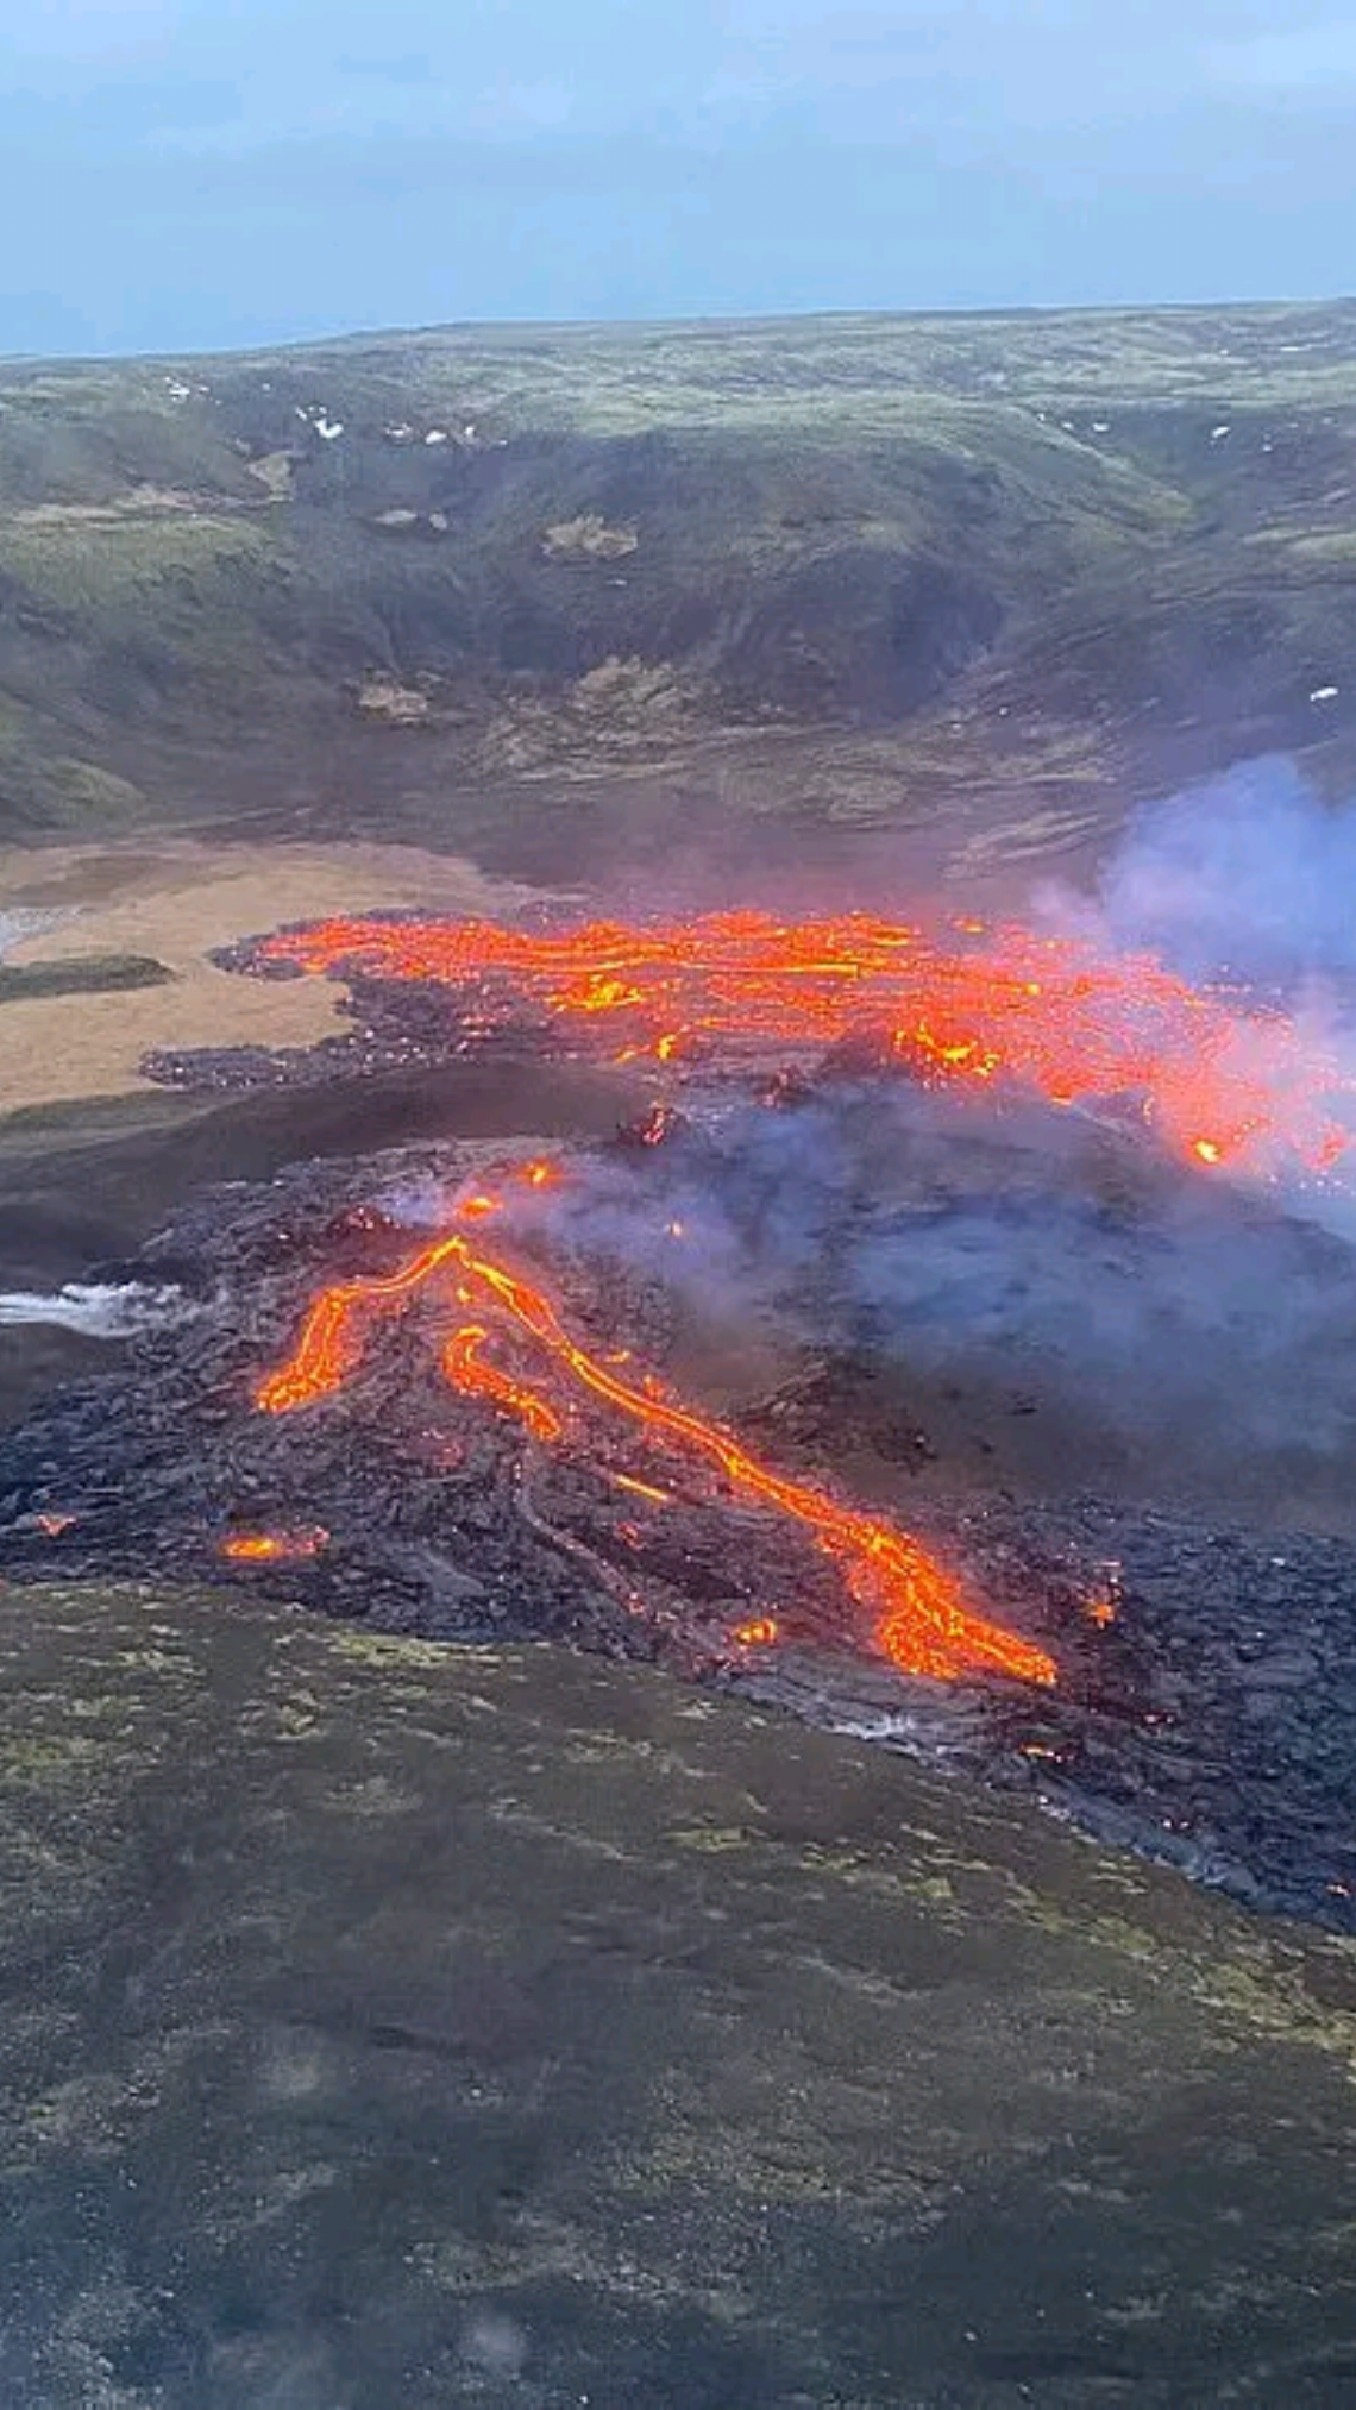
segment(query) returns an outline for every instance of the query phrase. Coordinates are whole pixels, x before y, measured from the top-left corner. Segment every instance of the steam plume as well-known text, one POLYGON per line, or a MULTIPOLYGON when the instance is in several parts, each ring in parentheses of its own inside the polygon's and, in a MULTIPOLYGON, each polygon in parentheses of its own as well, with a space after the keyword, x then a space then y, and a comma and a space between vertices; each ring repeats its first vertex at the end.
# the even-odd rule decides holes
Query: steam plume
POLYGON ((0 1292, 0 1326, 44 1326, 64 1328, 94 1338, 119 1339, 175 1318, 182 1309, 182 1299, 176 1291, 131 1284, 105 1286, 69 1284, 56 1293, 0 1292))

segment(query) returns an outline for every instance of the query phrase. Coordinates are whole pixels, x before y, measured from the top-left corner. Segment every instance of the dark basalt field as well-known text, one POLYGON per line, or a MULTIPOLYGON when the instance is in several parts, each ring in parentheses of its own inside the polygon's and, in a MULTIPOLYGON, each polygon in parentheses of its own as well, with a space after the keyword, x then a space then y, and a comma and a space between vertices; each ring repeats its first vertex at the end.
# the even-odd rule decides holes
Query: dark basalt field
MULTIPOLYGON (((1356 1764, 1356 1548, 1348 1541, 1152 1507, 1141 1498, 1069 1494, 1049 1502, 957 1482, 903 1397, 898 1363, 825 1317, 815 1345, 792 1323, 764 1394, 745 1388, 733 1418, 743 1438, 783 1471, 841 1486, 843 1468, 963 1576, 988 1616, 1050 1649, 1060 1670, 1053 1690, 1006 1682, 942 1684, 904 1680, 873 1651, 835 1565, 777 1516, 677 1483, 661 1504, 623 1486, 656 1470, 598 1412, 583 1415, 565 1448, 543 1446, 491 1400, 455 1394, 439 1374, 437 1307, 419 1303, 373 1337, 343 1394, 280 1417, 254 1410, 258 1381, 286 1355, 311 1300, 325 1284, 385 1278, 408 1257, 433 1206, 504 1167, 504 1147, 484 1141, 398 1147, 359 1161, 296 1164, 267 1183, 206 1190, 117 1273, 163 1293, 164 1312, 130 1341, 118 1368, 43 1402, 0 1441, 0 1570, 15 1583, 81 1578, 220 1579, 380 1631, 464 1642, 555 1639, 610 1656, 655 1660, 685 1676, 1033 1794, 1090 1832, 1170 1861, 1250 1902, 1356 1930, 1353 1769, 1356 1764), (775 1645, 756 1628, 775 1606, 775 1645)), ((710 1341, 692 1342, 692 1288, 626 1256, 625 1236, 644 1207, 662 1223, 673 1195, 729 1183, 718 1137, 689 1122, 652 1148, 627 1129, 566 1156, 583 1202, 518 1234, 521 1257, 550 1278, 568 1326, 595 1350, 624 1348, 659 1371, 700 1366, 710 1341), (597 1197, 628 1201, 617 1227, 597 1229, 597 1197)), ((879 1117, 879 1100, 853 1087, 833 1110, 879 1117)), ((935 1214, 936 1161, 925 1166, 935 1214)))

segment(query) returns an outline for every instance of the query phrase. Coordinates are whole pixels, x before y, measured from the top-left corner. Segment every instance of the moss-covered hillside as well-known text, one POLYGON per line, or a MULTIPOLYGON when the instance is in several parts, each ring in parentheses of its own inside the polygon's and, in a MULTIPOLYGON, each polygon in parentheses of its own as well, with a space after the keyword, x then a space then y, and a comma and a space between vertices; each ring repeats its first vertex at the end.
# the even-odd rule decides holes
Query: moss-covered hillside
POLYGON ((1320 307, 934 319, 834 319, 710 327, 460 331, 368 338, 243 358, 0 367, 0 832, 19 835, 227 815, 476 841, 529 840, 569 791, 583 807, 684 786, 725 815, 767 810, 859 821, 964 808, 1000 819, 1018 792, 1057 827, 1219 760, 1284 746, 1344 769, 1356 719, 1356 304, 1320 307))
POLYGON ((4 2401, 16 2410, 440 2410, 454 2402, 500 2410, 831 2410, 1324 2409, 1349 2399, 1353 2326, 1353 1965, 1345 1946, 1250 1922, 1174 1877, 1102 1855, 1020 1808, 639 1671, 547 1651, 474 1651, 388 1642, 225 1595, 53 1585, 0 1596, 0 1963, 3 1967, 4 2401))

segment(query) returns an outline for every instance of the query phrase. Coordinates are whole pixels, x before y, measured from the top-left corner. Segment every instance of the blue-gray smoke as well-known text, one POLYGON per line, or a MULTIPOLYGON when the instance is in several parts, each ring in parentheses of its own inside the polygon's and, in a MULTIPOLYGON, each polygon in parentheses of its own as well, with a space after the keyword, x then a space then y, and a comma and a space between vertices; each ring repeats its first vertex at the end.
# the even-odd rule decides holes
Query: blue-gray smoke
POLYGON ((1098 934, 1113 949, 1149 948, 1192 979, 1226 978, 1296 990, 1316 981, 1356 980, 1356 807, 1327 804, 1291 761, 1265 757, 1143 811, 1102 873, 1095 900, 1048 888, 1040 900, 1045 913, 1098 934))
MULTIPOLYGON (((697 1134, 690 1141, 579 1170, 566 1188, 528 1207, 523 1237, 575 1255, 599 1277, 610 1262, 679 1294, 735 1332, 762 1319, 807 1350, 869 1355, 907 1386, 953 1383, 958 1395, 1025 1396, 1054 1426, 1116 1443, 1126 1464, 1144 1457, 1147 1489, 1164 1494, 1178 1465, 1247 1507, 1252 1481, 1282 1503, 1291 1480, 1338 1486, 1356 1438, 1356 1196, 1256 1185, 1250 1191, 1155 1156, 1147 1135, 1071 1112, 881 1085, 822 1088, 816 1102, 790 1111, 689 1094, 697 1134)), ((1264 762, 1156 808, 1137 821, 1091 893, 1046 890, 1032 905, 1039 918, 1081 931, 1113 953, 1147 946, 1193 978, 1228 976, 1270 996, 1284 989, 1320 1043, 1356 1062, 1356 814, 1327 807, 1286 764, 1264 762)))

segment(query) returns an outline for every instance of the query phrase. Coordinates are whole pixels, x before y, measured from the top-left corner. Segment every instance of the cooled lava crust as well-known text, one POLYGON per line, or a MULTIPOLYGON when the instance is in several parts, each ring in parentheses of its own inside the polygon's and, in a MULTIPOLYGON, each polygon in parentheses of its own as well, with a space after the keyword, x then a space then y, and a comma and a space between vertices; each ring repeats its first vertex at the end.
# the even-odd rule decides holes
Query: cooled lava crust
MULTIPOLYGON (((266 1187, 203 1195, 130 1267, 139 1279, 183 1289, 189 1311, 132 1341, 119 1371, 52 1400, 0 1443, 0 1567, 12 1581, 91 1576, 232 1581, 372 1628, 466 1642, 550 1639, 661 1663, 686 1678, 727 1686, 777 1708, 979 1771, 993 1783, 1034 1793, 1093 1832, 1169 1860, 1249 1901, 1356 1931, 1353 1771, 1356 1766, 1356 1551, 1341 1541, 1259 1538, 1098 1501, 1035 1510, 1002 1500, 929 1506, 912 1524, 998 1626, 1049 1652, 1059 1671, 1053 1687, 984 1676, 944 1684, 902 1677, 866 1643, 836 1566, 785 1520, 724 1497, 693 1499, 645 1482, 611 1425, 585 1423, 587 1446, 548 1447, 492 1397, 450 1390, 418 1312, 385 1325, 340 1395, 306 1414, 260 1413, 259 1384, 287 1353, 321 1284, 382 1280, 410 1257, 411 1234, 381 1200, 427 1188, 464 1191, 485 1150, 407 1149, 356 1165, 304 1165, 266 1187)), ((590 1347, 664 1364, 677 1308, 662 1286, 626 1275, 578 1283, 558 1264, 555 1290, 590 1347)), ((815 1377, 832 1395, 836 1443, 851 1445, 854 1399, 869 1418, 871 1386, 852 1365, 824 1363, 815 1377)), ((773 1401, 754 1434, 796 1422, 773 1401)))

